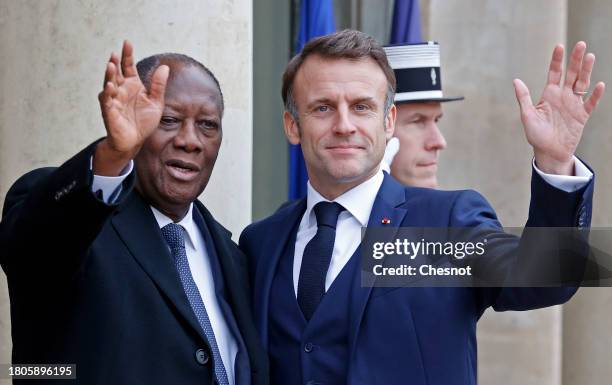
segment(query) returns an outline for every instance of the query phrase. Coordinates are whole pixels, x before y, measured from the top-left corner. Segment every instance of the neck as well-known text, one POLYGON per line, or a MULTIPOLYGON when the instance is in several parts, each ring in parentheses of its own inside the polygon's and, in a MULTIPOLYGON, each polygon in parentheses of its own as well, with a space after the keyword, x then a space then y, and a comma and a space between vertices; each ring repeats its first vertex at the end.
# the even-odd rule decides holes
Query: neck
POLYGON ((177 223, 181 221, 187 214, 189 210, 189 206, 188 206, 184 208, 173 208, 169 209, 168 207, 161 207, 154 205, 153 206, 163 214, 170 218, 173 222, 177 223))
POLYGON ((142 191, 139 185, 136 185, 136 189, 146 202, 160 212, 169 218, 176 223, 181 221, 187 214, 189 210, 191 203, 185 205, 183 204, 169 204, 169 202, 165 202, 160 200, 157 200, 152 197, 146 196, 142 191))
POLYGON ((309 176, 309 179, 312 186, 317 192, 327 200, 332 201, 353 188, 365 182, 374 176, 379 171, 377 167, 373 172, 364 177, 353 180, 332 180, 324 181, 315 177, 313 178, 309 176))

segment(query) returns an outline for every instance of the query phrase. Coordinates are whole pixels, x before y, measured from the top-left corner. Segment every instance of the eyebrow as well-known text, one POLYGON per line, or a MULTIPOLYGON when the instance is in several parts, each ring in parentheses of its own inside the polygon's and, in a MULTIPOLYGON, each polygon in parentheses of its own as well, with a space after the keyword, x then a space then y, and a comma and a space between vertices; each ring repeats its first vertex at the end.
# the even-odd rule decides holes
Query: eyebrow
MULTIPOLYGON (((324 97, 322 98, 318 98, 307 104, 307 109, 309 109, 315 106, 316 105, 323 103, 324 104, 335 104, 335 102, 328 98, 324 97)), ((369 102, 371 103, 376 101, 374 97, 368 96, 364 96, 360 97, 354 98, 349 102, 352 104, 358 103, 369 102)))
MULTIPOLYGON (((420 113, 421 112, 417 112, 409 114, 406 119, 423 118, 427 118, 428 116, 428 115, 420 113)), ((443 117, 443 113, 439 113, 441 114, 434 116, 434 119, 440 119, 443 117)))
POLYGON ((316 99, 311 102, 308 103, 306 107, 308 110, 315 106, 315 105, 322 104, 333 104, 332 100, 328 98, 323 97, 325 98, 320 98, 316 99))
POLYGON ((370 96, 361 96, 363 97, 358 97, 353 100, 353 102, 358 102, 371 101, 375 101, 374 97, 370 96))

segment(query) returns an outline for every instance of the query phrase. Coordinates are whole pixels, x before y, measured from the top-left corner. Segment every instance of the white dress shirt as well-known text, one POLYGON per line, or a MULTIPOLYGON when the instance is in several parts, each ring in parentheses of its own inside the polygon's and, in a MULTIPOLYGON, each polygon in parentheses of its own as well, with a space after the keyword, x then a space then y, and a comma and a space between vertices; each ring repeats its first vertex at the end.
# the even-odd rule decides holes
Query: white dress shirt
MULTIPOLYGON (((225 320, 216 295, 212 270, 203 235, 193 220, 193 204, 191 204, 187 214, 179 223, 186 231, 185 246, 187 257, 191 273, 201 296, 209 318, 227 375, 229 385, 235 385, 235 361, 238 350, 237 342, 225 320)), ((121 187, 121 183, 133 169, 133 161, 123 170, 121 175, 117 177, 107 177, 95 175, 92 185, 92 192, 102 191, 102 198, 107 204, 110 196, 118 197, 121 187)), ((160 229, 173 221, 153 207, 150 206, 160 229)))
MULTIPOLYGON (((374 176, 333 200, 341 205, 346 209, 340 213, 336 227, 336 235, 330 264, 325 281, 326 292, 355 251, 361 242, 361 228, 367 226, 372 208, 377 194, 382 184, 384 177, 383 173, 380 169, 374 176)), ((315 235, 317 231, 317 221, 313 209, 316 204, 323 201, 328 201, 315 190, 308 181, 307 188, 307 205, 306 210, 301 220, 296 237, 293 267, 293 279, 295 295, 297 299, 297 293, 299 277, 304 250, 306 245, 315 235)))
MULTIPOLYGON (((204 238, 194 221, 192 212, 193 208, 193 204, 191 204, 188 212, 184 218, 176 223, 184 228, 187 236, 185 238, 185 247, 188 261, 191 273, 201 296, 209 318, 226 372, 228 379, 230 385, 234 385, 234 368, 238 347, 237 342, 226 323, 215 292, 214 279, 208 253, 205 244, 204 238)), ((174 222, 152 206, 150 206, 160 228, 174 222)))
MULTIPOLYGON (((330 264, 325 281, 326 292, 361 243, 361 228, 367 226, 376 195, 382 184, 384 176, 382 171, 385 165, 381 164, 381 168, 374 176, 357 186, 337 197, 334 201, 342 205, 346 210, 339 215, 336 230, 336 235, 330 264)), ((322 201, 329 201, 315 190, 308 181, 307 190, 307 208, 301 220, 296 237, 293 267, 293 280, 296 299, 302 260, 305 246, 315 235, 317 230, 317 223, 313 208, 318 203, 322 201)), ((584 186, 592 178, 593 174, 578 158, 574 157, 575 167, 575 176, 570 176, 547 174, 538 169, 535 164, 535 159, 532 163, 535 170, 546 182, 557 188, 566 192, 573 192, 584 186)))

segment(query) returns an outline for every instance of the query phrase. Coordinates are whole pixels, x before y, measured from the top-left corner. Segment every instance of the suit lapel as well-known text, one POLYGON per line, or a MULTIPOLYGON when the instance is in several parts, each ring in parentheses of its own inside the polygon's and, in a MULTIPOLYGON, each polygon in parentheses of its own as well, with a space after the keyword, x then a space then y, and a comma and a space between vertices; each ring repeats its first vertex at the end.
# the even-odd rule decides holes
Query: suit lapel
POLYGON ((226 320, 230 326, 236 322, 233 332, 239 334, 248 330, 254 332, 248 299, 244 294, 248 292, 245 283, 247 279, 246 268, 240 265, 233 254, 236 247, 231 245, 231 233, 216 222, 210 213, 198 200, 194 214, 195 220, 203 233, 207 230, 212 245, 208 245, 208 238, 206 243, 211 260, 211 267, 216 271, 218 266, 223 278, 215 281, 216 294, 219 302, 229 306, 222 306, 226 320))
MULTIPOLYGON (((394 238, 407 213, 405 208, 398 207, 406 201, 406 187, 400 184, 386 173, 383 182, 379 190, 373 205, 369 220, 368 227, 375 227, 388 226, 389 231, 384 233, 389 240, 394 238), (383 222, 388 222, 388 224, 383 224, 383 222)), ((375 280, 375 276, 369 272, 359 270, 361 275, 354 279, 352 291, 351 306, 351 313, 349 329, 349 346, 350 356, 352 357, 355 350, 358 333, 367 303, 372 291, 372 286, 375 280)), ((361 258, 360 248, 355 256, 361 258)))
POLYGON ((149 205, 145 203, 137 192, 132 192, 130 196, 126 202, 111 220, 113 226, 124 243, 138 263, 161 291, 175 307, 178 312, 201 338, 205 343, 207 340, 196 318, 185 294, 171 254, 162 237, 161 232, 149 205))
MULTIPOLYGON (((251 384, 250 375, 249 351, 246 345, 250 335, 256 337, 256 331, 253 326, 247 295, 248 291, 245 284, 246 280, 246 268, 235 258, 239 257, 234 254, 236 248, 231 241, 231 233, 216 222, 210 213, 201 202, 196 201, 193 213, 194 220, 204 237, 214 278, 215 293, 226 323, 234 336, 239 347, 234 367, 236 384, 251 384)), ((252 348, 250 354, 257 354, 252 348)))
POLYGON ((212 271, 215 278, 214 286, 216 295, 219 300, 223 299, 240 300, 240 296, 237 296, 235 286, 230 283, 236 281, 237 267, 232 256, 232 251, 228 248, 227 241, 232 238, 230 233, 216 224, 212 216, 204 206, 198 201, 194 202, 193 218, 205 241, 205 246, 209 256, 212 271), (218 269, 221 276, 216 280, 218 269))
MULTIPOLYGON (((258 272, 255 276, 255 283, 254 288, 255 292, 254 303, 258 305, 258 309, 255 310, 257 327, 261 332, 261 339, 265 347, 268 348, 268 319, 270 294, 272 283, 280 258, 288 243, 292 238, 293 232, 297 227, 306 207, 306 199, 301 199, 278 212, 270 225, 268 233, 269 235, 260 249, 264 251, 269 250, 269 254, 265 253, 259 260, 256 268, 258 272)), ((293 253, 295 241, 290 252, 293 253)))

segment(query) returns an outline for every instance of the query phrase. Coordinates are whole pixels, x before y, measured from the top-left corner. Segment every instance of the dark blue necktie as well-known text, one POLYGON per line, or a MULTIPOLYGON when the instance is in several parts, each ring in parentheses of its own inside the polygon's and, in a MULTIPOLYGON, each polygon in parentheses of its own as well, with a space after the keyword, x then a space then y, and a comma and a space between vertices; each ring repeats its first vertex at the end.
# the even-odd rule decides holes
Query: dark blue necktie
POLYGON ((214 362, 214 369, 217 380, 220 385, 228 385, 228 380, 211 324, 204 304, 198 289, 191 273, 185 248, 184 231, 183 227, 174 223, 170 223, 161 229, 162 234, 170 248, 185 292, 196 317, 203 330, 212 351, 214 362))
POLYGON ((317 231, 314 237, 309 241, 304 250, 298 283, 298 292, 297 297, 298 303, 306 319, 310 320, 325 293, 325 281, 332 255, 336 231, 336 225, 339 215, 344 209, 341 205, 335 202, 320 202, 315 205, 313 209, 317 220, 317 231))

